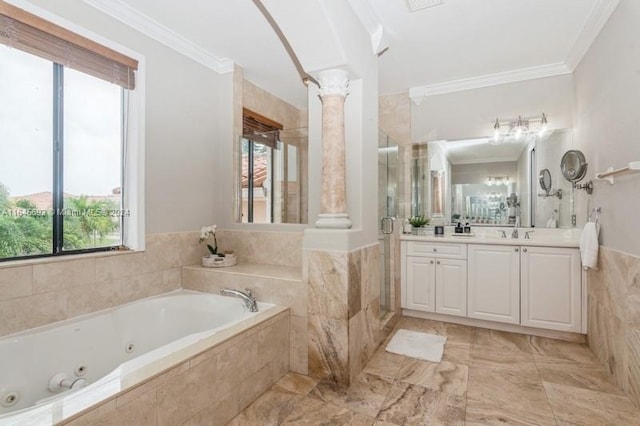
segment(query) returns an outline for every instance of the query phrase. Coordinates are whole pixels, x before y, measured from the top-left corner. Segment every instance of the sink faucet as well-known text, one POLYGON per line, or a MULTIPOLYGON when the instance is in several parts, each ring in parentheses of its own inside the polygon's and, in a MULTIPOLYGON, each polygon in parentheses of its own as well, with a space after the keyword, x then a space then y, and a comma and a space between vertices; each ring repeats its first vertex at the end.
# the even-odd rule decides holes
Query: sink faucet
POLYGON ((252 296, 251 290, 247 289, 246 288, 244 292, 240 290, 224 288, 220 290, 222 295, 226 295, 235 296, 241 298, 250 312, 258 312, 258 308, 256 298, 252 296))
POLYGON ((506 236, 506 232, 503 230, 499 230, 496 232, 499 232, 501 236, 502 239, 506 239, 507 238, 506 236))
POLYGON ((519 237, 518 229, 516 228, 514 228, 512 232, 511 237, 513 239, 518 239, 519 237))

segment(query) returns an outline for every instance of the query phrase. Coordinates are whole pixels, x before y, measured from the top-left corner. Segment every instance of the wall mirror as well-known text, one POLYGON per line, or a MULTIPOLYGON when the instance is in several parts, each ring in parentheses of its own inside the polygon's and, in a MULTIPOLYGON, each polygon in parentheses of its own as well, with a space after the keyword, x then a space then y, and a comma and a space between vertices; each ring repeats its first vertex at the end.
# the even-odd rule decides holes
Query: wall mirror
POLYGON ((547 196, 550 192, 552 188, 552 180, 551 173, 548 169, 544 168, 546 169, 541 169, 539 176, 539 182, 540 186, 547 196))
POLYGON ((512 140, 498 144, 491 144, 488 137, 449 141, 434 141, 414 146, 411 168, 412 186, 412 214, 421 211, 428 216, 436 218, 440 216, 446 225, 461 222, 482 226, 562 227, 567 228, 572 227, 572 219, 575 215, 572 185, 562 178, 561 161, 563 153, 573 148, 573 133, 571 129, 553 131, 547 138, 530 137, 519 141, 512 140), (441 187, 434 188, 433 170, 439 173, 441 187), (445 201, 441 207, 435 200, 439 197, 445 201), (540 192, 537 185, 544 185, 549 188, 540 192))
POLYGON ((561 163, 561 171, 564 178, 571 182, 578 182, 585 176, 587 169, 587 163, 584 154, 578 150, 569 150, 562 156, 561 163))

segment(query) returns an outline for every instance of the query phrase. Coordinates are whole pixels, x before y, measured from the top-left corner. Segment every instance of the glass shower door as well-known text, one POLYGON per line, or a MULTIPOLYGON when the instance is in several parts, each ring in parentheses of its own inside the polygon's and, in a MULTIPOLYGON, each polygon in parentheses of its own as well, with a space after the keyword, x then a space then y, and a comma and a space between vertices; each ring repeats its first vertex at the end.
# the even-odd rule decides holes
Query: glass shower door
POLYGON ((378 196, 379 222, 380 264, 380 315, 383 316, 391 310, 391 294, 393 287, 393 276, 391 268, 391 261, 393 254, 391 248, 391 239, 394 232, 394 221, 397 216, 398 206, 399 154, 398 145, 393 142, 385 132, 379 129, 378 166, 379 192, 378 196))

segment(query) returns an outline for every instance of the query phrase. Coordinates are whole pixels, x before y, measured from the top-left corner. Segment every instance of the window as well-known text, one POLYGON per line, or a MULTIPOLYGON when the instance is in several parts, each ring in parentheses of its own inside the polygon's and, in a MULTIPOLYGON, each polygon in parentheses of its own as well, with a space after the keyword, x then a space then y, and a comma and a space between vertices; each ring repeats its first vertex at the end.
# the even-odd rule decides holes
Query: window
POLYGON ((301 171, 306 169, 302 165, 303 158, 302 151, 307 151, 307 129, 284 129, 280 124, 249 110, 243 109, 243 134, 240 139, 239 147, 240 171, 240 215, 239 222, 246 223, 306 223, 306 195, 303 191, 306 175, 301 171))
POLYGON ((0 260, 104 250, 122 245, 129 212, 123 198, 124 194, 128 98, 135 85, 136 61, 54 24, 0 1, 0 141, 0 260))

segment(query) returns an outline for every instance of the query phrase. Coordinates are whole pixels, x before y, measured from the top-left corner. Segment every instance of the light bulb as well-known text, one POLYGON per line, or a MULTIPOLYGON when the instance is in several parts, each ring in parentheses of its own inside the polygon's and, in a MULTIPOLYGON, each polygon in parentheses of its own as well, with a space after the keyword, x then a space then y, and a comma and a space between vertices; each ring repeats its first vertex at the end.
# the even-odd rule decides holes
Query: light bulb
POLYGON ((543 139, 544 138, 548 137, 550 133, 550 130, 548 124, 548 120, 545 113, 542 114, 541 125, 540 129, 538 132, 538 136, 543 139))

